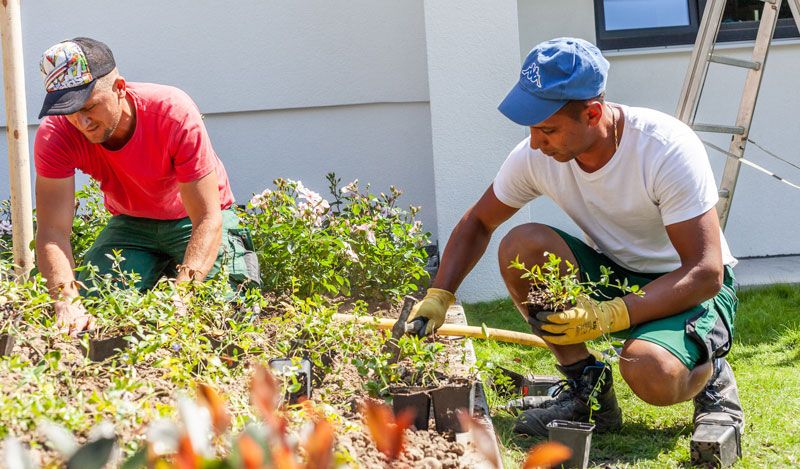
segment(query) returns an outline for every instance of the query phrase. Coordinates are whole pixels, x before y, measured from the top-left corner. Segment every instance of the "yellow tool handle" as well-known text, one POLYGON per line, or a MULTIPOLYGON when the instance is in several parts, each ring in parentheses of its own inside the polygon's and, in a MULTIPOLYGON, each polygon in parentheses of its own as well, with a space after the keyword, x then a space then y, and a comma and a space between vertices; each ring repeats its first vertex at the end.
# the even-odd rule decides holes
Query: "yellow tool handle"
MULTIPOLYGON (((437 335, 466 337, 495 340, 498 341, 547 348, 546 342, 536 335, 494 328, 484 328, 473 326, 450 324, 445 323, 436 331, 437 335)), ((397 319, 365 316, 359 316, 338 313, 333 316, 336 320, 349 321, 353 321, 363 324, 372 325, 382 330, 391 329, 397 319)))

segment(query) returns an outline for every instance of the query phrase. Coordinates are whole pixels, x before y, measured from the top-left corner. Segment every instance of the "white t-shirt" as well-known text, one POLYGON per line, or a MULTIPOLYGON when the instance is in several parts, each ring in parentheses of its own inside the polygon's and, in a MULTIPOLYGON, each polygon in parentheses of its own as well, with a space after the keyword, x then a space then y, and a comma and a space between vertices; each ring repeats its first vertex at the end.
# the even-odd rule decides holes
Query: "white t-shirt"
MULTIPOLYGON (((704 146, 694 132, 686 125, 671 116, 651 109, 622 106, 625 123, 618 149, 609 162, 597 171, 588 173, 581 169, 575 160, 561 163, 530 147, 530 136, 518 144, 503 164, 493 183, 494 193, 501 202, 517 209, 541 195, 547 195, 568 214, 582 230, 589 245, 629 270, 644 273, 666 273, 681 267, 680 259, 667 234, 665 226, 688 220, 704 213, 716 205, 718 198, 717 188, 704 146)), ((737 261, 731 254, 725 239, 721 232, 721 244, 724 264, 733 266, 737 261)))

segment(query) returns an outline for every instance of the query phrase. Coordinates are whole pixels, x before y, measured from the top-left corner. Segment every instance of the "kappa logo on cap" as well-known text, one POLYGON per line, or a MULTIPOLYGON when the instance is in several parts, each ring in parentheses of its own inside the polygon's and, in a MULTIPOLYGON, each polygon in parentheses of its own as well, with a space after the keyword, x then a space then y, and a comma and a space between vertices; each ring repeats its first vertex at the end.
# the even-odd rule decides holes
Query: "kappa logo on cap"
POLYGON ((47 93, 72 88, 90 83, 94 78, 89 68, 87 58, 79 45, 74 42, 66 41, 53 46, 45 52, 40 63, 40 70, 43 76, 47 93))
POLYGON ((538 65, 534 62, 529 65, 521 71, 521 75, 525 77, 539 88, 542 88, 541 78, 538 65))

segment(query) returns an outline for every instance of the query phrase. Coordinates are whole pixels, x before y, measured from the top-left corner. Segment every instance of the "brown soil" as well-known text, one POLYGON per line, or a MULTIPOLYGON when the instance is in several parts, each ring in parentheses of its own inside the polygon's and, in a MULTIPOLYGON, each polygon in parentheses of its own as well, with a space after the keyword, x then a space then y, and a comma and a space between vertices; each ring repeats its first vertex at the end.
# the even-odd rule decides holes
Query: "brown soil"
MULTIPOLYGON (((67 400, 71 411, 93 415, 98 422, 105 419, 113 422, 120 441, 130 449, 133 443, 142 441, 148 423, 159 417, 162 409, 176 409, 176 391, 189 386, 178 386, 167 375, 164 367, 153 366, 156 362, 169 360, 173 353, 168 349, 156 350, 145 362, 136 365, 138 387, 122 396, 115 396, 116 408, 101 408, 97 400, 89 399, 93 395, 103 395, 112 385, 111 362, 93 363, 85 362, 79 342, 62 336, 43 337, 36 327, 22 330, 13 354, 21 361, 30 363, 33 368, 47 362, 45 355, 54 350, 60 352, 56 371, 46 370, 47 383, 55 383, 54 393, 67 400), (126 416, 133 412, 145 418, 141 424, 126 416)), ((331 365, 333 370, 324 376, 320 385, 314 389, 313 401, 330 403, 347 421, 360 422, 356 401, 364 397, 364 379, 349 361, 349 357, 338 356, 331 365)), ((458 459, 465 449, 446 435, 430 431, 407 431, 406 433, 408 440, 401 458, 390 467, 459 467, 458 459)), ((337 436, 337 453, 346 450, 360 467, 387 467, 390 463, 377 450, 363 428, 359 431, 343 432, 337 436)), ((32 428, 22 427, 9 415, 0 420, 3 433, 15 434, 27 447, 33 446, 32 456, 36 463, 46 467, 61 459, 48 447, 43 436, 32 428)), ((42 392, 40 382, 23 377, 29 370, 14 370, 0 364, 0 396, 34 396, 42 392)), ((230 380, 212 383, 224 397, 246 396, 252 362, 243 359, 230 380)), ((448 357, 444 371, 451 376, 466 376, 460 339, 437 338, 447 347, 438 357, 448 357)), ((278 325, 266 321, 258 339, 267 342, 278 335, 278 325)), ((375 315, 399 316, 400 305, 385 305, 386 310, 372 310, 375 315)), ((77 435, 78 442, 85 442, 89 431, 83 431, 77 435)), ((243 421, 250 415, 240 412, 236 417, 243 421)), ((276 315, 277 309, 264 311, 266 316, 276 315)), ((378 332, 364 329, 365 337, 378 332)), ((258 357, 259 362, 266 362, 267 357, 258 357)), ((190 395, 194 392, 189 388, 185 393, 190 395)))
POLYGON ((534 317, 536 313, 543 311, 559 311, 567 308, 563 305, 553 305, 550 297, 547 291, 540 288, 533 284, 531 284, 526 303, 527 304, 529 317, 534 317))
POLYGON ((337 443, 351 454, 357 454, 359 467, 370 468, 377 468, 390 467, 398 469, 424 467, 456 468, 467 467, 459 464, 459 457, 464 454, 464 447, 459 443, 447 438, 447 435, 438 433, 430 430, 424 431, 405 430, 406 443, 399 459, 390 464, 387 457, 377 450, 366 431, 362 429, 360 432, 351 432, 339 436, 337 443))

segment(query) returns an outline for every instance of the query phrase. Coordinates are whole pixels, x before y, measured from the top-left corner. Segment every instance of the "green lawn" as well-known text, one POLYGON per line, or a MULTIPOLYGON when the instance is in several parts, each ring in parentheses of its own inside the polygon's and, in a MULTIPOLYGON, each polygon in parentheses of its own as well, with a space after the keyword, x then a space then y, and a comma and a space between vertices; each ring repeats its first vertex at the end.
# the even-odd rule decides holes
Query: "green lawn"
MULTIPOLYGON (((746 432, 743 439, 743 458, 736 467, 750 468, 800 467, 800 285, 776 285, 769 287, 739 292, 740 303, 735 326, 735 344, 728 358, 736 374, 741 398, 746 414, 746 432)), ((683 467, 689 464, 689 445, 692 429, 692 402, 666 407, 650 406, 634 396, 622 380, 615 366, 615 388, 623 409, 624 427, 619 433, 592 435, 591 463, 598 467, 683 467)), ((547 350, 486 341, 474 341, 478 358, 524 373, 555 375, 554 360, 547 350)), ((508 299, 489 302, 464 305, 469 324, 529 332, 529 328, 508 299)), ((527 449, 539 440, 513 435, 512 430, 514 418, 501 409, 504 400, 490 394, 494 422, 504 448, 504 458, 507 467, 518 467, 527 449)))

